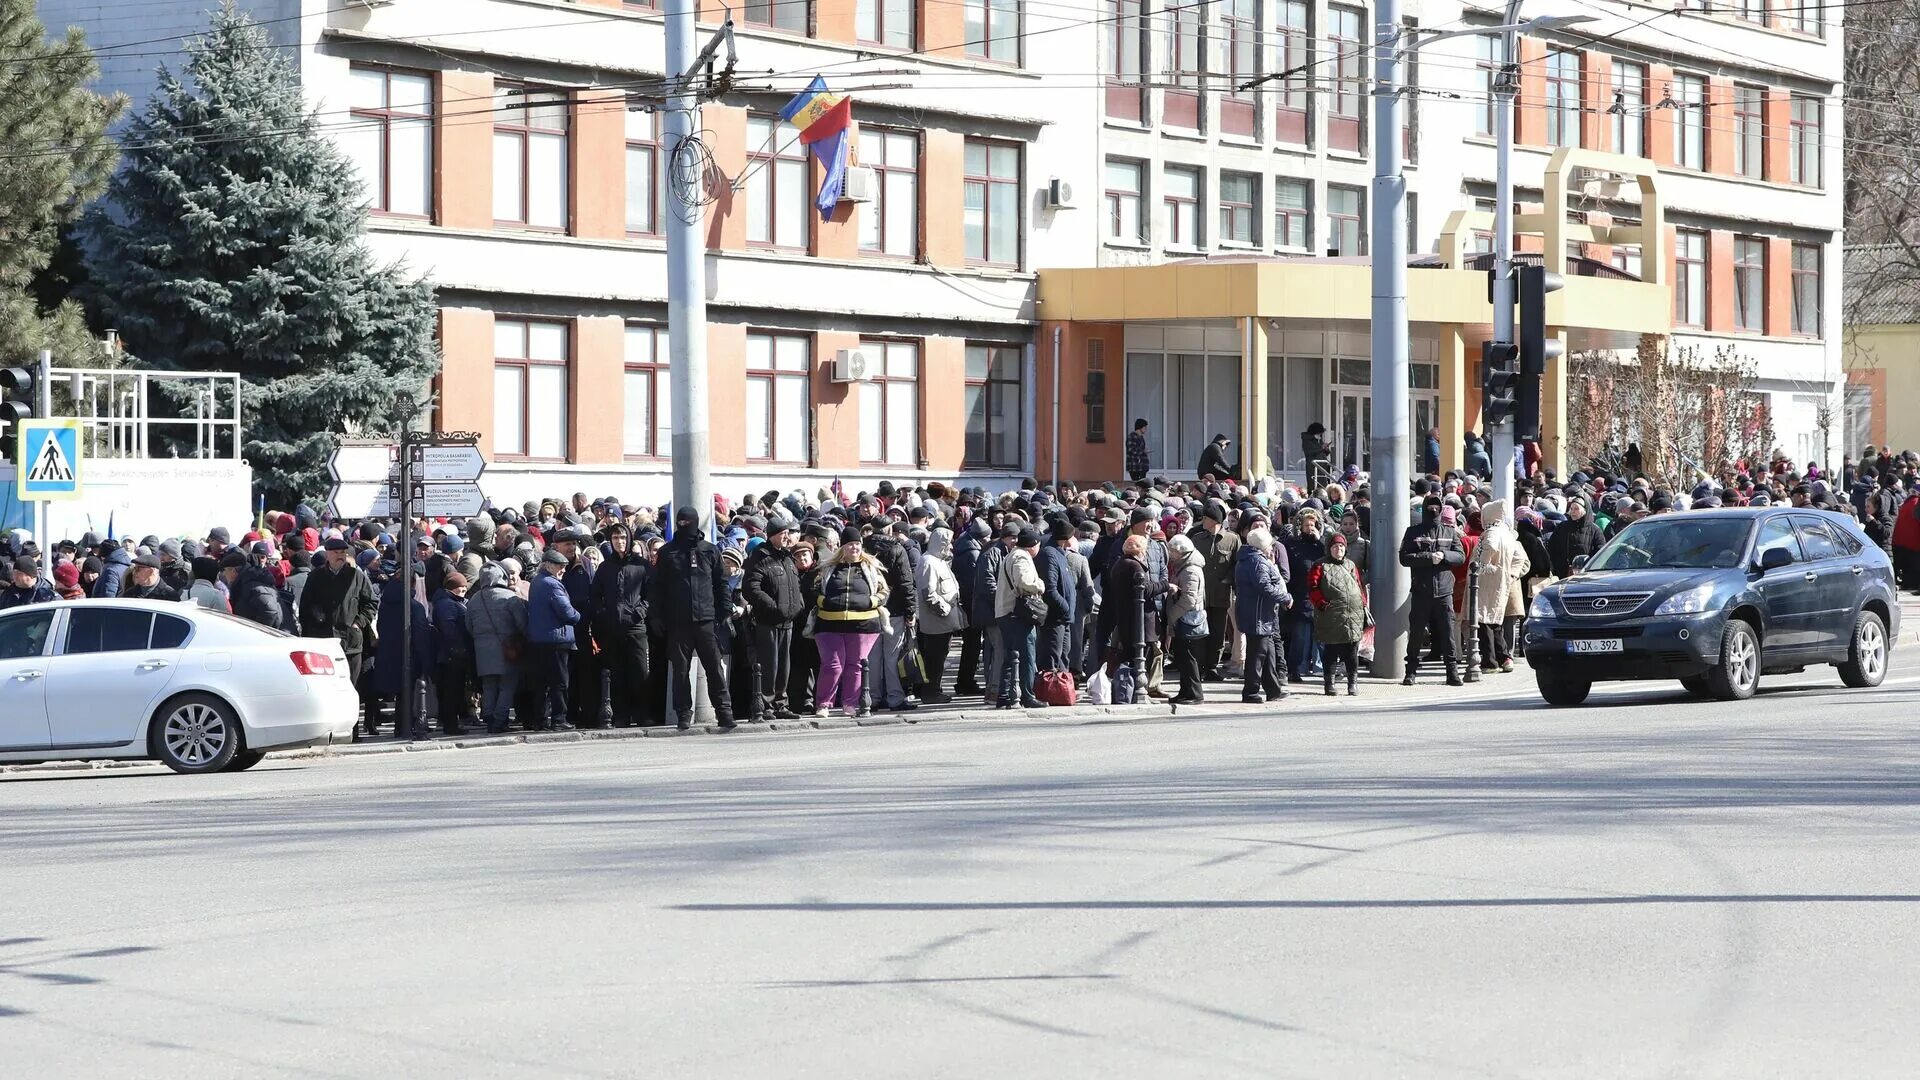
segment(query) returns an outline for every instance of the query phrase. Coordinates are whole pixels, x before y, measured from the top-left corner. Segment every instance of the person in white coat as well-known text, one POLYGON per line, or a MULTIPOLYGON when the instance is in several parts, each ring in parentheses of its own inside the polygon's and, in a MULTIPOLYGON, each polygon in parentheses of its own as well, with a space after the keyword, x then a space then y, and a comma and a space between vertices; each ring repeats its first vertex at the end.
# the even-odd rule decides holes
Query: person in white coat
POLYGON ((1473 613, 1479 639, 1481 667, 1483 671, 1512 672, 1511 635, 1502 631, 1508 618, 1525 615, 1522 580, 1527 577, 1531 566, 1509 516, 1509 504, 1503 500, 1492 500, 1481 508, 1482 533, 1471 564, 1471 571, 1478 581, 1478 594, 1473 613))
POLYGON ((930 704, 943 703, 952 700, 941 688, 946 660, 953 635, 967 629, 966 615, 959 602, 959 586, 951 566, 953 551, 953 533, 945 527, 937 527, 930 532, 917 574, 917 607, 916 614, 918 646, 930 681, 920 692, 920 701, 930 704))

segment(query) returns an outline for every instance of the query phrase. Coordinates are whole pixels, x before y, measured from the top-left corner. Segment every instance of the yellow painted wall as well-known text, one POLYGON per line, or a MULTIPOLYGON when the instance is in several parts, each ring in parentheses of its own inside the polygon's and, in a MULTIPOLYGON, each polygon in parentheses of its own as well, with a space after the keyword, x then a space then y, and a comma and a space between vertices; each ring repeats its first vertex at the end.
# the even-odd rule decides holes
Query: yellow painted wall
MULTIPOLYGON (((1857 326, 1846 330, 1843 345, 1843 361, 1850 384, 1870 386, 1873 391, 1873 441, 1898 450, 1920 446, 1920 324, 1857 326)), ((1850 445, 1844 448, 1849 455, 1857 455, 1862 447, 1850 445)))

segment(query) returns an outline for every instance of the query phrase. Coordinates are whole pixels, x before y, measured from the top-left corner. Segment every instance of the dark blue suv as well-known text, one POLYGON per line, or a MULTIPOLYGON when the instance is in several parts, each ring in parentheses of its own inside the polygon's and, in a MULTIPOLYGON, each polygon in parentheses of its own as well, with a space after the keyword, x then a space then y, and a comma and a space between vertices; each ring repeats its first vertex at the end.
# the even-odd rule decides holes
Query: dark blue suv
POLYGON ((1750 698, 1763 674, 1794 673, 1814 664, 1833 664, 1848 687, 1876 687, 1885 678, 1900 611, 1890 559, 1847 517, 1811 509, 1777 507, 1658 514, 1630 525, 1563 580, 1537 593, 1525 624, 1524 649, 1544 700, 1558 706, 1584 702, 1595 681, 1677 679, 1691 692, 1727 700, 1750 698))

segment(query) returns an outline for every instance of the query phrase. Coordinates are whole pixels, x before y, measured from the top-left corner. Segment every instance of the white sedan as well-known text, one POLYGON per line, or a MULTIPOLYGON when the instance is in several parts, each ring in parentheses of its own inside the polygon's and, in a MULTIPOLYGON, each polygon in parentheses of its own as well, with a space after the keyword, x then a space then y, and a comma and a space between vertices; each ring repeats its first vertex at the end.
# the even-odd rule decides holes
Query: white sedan
POLYGON ((103 758, 154 758, 181 774, 248 769, 270 751, 350 740, 359 701, 338 640, 299 638, 194 605, 136 600, 79 600, 0 610, 0 763, 103 758))

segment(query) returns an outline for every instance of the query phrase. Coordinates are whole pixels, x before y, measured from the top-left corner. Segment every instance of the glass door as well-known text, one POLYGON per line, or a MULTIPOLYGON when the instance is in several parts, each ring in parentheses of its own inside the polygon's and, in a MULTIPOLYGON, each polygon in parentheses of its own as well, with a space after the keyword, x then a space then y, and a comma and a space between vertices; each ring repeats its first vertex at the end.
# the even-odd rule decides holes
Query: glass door
POLYGON ((1356 465, 1364 472, 1370 471, 1370 441, 1371 435, 1370 392, 1340 388, 1331 391, 1331 413, 1334 419, 1333 432, 1336 471, 1343 472, 1348 466, 1356 465))

